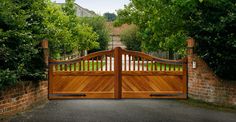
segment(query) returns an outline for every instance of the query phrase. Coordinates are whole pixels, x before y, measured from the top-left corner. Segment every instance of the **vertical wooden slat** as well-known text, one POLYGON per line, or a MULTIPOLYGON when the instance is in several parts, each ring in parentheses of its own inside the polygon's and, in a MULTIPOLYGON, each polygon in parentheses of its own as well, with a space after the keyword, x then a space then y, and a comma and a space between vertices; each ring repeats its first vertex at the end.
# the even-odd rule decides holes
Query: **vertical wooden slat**
POLYGON ((142 57, 142 71, 144 71, 144 59, 142 57))
POLYGON ((58 71, 58 65, 56 63, 55 67, 55 71, 58 71))
POLYGON ((85 71, 85 60, 83 60, 83 71, 85 71))
POLYGON ((124 54, 124 71, 126 71, 126 54, 124 54))
POLYGON ((157 71, 157 62, 154 61, 154 70, 157 71))
POLYGON ((133 58, 132 57, 133 61, 133 71, 135 71, 135 56, 132 56, 133 58))
POLYGON ((131 71, 131 58, 130 60, 131 56, 129 53, 129 71, 131 71))
POLYGON ((77 70, 81 71, 81 61, 78 62, 78 67, 79 69, 77 70))
POLYGON ((153 71, 153 60, 151 60, 151 71, 153 71))
POLYGON ((63 71, 62 64, 60 64, 60 71, 63 71))
POLYGON ((107 55, 105 55, 105 71, 107 71, 107 66, 108 68, 107 63, 107 55))
POLYGON ((117 99, 121 99, 122 97, 122 81, 121 83, 122 79, 122 56, 121 49, 120 47, 116 47, 114 51, 114 71, 115 75, 114 90, 114 97, 117 99))
POLYGON ((77 65, 79 64, 75 63, 74 64, 74 71, 77 71, 77 65))
POLYGON ((146 64, 147 69, 145 70, 149 71, 149 69, 148 65, 149 61, 147 59, 146 64))
POLYGON ((92 58, 92 71, 94 71, 94 58, 92 58))
POLYGON ((172 71, 176 71, 176 64, 174 64, 174 70, 172 71))
POLYGON ((163 66, 161 62, 160 64, 160 71, 162 71, 162 66, 163 66))
POLYGON ((110 71, 112 71, 112 53, 110 56, 110 71))
POLYGON ((98 56, 96 59, 96 71, 98 71, 98 56))
POLYGON ((103 70, 103 66, 102 68, 103 64, 103 59, 102 61, 103 56, 101 56, 101 63, 100 66, 102 72, 103 70))
POLYGON ((87 63, 87 71, 90 71, 90 60, 88 58, 87 63))
POLYGON ((65 71, 67 71, 67 67, 68 67, 66 63, 64 66, 65 71))
POLYGON ((69 68, 70 70, 68 71, 72 71, 72 63, 69 64, 69 68))
POLYGON ((164 64, 164 71, 166 71, 166 64, 164 64))
POLYGON ((168 66, 169 71, 171 71, 171 66, 173 65, 169 64, 168 63, 169 68, 168 66))
POLYGON ((140 71, 140 57, 138 57, 138 71, 140 71))

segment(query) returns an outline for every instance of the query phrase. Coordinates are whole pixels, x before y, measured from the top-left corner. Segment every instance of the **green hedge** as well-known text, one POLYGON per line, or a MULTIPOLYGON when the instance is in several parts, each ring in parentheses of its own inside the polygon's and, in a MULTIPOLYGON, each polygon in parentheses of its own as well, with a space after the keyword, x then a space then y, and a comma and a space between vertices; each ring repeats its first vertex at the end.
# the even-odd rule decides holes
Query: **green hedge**
POLYGON ((217 75, 224 79, 229 80, 236 80, 236 41, 236 0, 221 0, 217 1, 213 0, 205 0, 201 2, 196 2, 195 7, 191 8, 191 12, 188 12, 185 19, 187 20, 186 28, 190 36, 194 37, 197 43, 196 47, 196 51, 207 63, 213 70, 217 75))
POLYGON ((15 85, 18 81, 29 80, 37 80, 44 79, 44 66, 42 54, 42 50, 40 47, 40 42, 42 39, 42 35, 44 31, 44 27, 42 23, 44 17, 41 12, 44 10, 44 6, 46 6, 44 2, 40 0, 29 0, 24 2, 20 2, 11 0, 2 0, 0 3, 0 65, 0 90, 7 86, 15 85))

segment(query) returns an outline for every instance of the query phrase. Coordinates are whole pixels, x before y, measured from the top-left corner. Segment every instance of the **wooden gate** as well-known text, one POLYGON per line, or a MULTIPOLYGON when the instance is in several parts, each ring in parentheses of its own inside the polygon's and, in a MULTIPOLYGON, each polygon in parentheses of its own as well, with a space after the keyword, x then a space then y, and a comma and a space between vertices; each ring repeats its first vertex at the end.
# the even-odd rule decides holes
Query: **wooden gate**
POLYGON ((125 98, 187 98, 187 80, 186 67, 187 62, 186 58, 182 60, 169 60, 157 58, 146 54, 141 52, 132 51, 124 50, 118 47, 113 50, 97 52, 88 55, 77 59, 67 61, 49 60, 49 99, 62 99, 85 98, 118 98, 116 99, 125 98))

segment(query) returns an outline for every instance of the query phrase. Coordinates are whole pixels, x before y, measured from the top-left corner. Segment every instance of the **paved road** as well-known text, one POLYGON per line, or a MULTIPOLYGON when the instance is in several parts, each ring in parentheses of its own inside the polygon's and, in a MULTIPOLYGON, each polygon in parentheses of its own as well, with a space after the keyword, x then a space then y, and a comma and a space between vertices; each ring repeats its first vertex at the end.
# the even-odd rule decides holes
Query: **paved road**
POLYGON ((46 105, 36 108, 29 112, 24 113, 10 120, 13 122, 23 121, 50 122, 58 121, 57 122, 63 121, 72 122, 74 121, 79 122, 156 122, 160 121, 166 122, 170 122, 174 121, 179 122, 236 122, 236 113, 231 113, 209 110, 201 108, 190 107, 190 106, 171 100, 155 100, 137 99, 133 100, 127 99, 125 100, 72 100, 50 101, 46 105))

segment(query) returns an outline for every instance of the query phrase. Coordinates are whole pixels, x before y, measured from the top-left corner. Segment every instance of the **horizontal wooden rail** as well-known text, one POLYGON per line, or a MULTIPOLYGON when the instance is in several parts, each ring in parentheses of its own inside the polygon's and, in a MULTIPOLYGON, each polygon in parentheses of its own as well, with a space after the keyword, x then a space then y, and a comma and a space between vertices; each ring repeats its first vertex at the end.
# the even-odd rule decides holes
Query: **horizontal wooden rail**
POLYGON ((55 72, 54 71, 53 76, 110 76, 114 75, 114 72, 112 71, 105 71, 101 72, 91 71, 74 71, 76 72, 73 71, 71 72, 55 72))
POLYGON ((183 74, 183 72, 181 71, 178 72, 174 71, 176 72, 168 71, 164 72, 160 71, 122 71, 122 76, 160 76, 164 75, 173 76, 182 76, 183 74))
POLYGON ((49 63, 52 64, 64 64, 75 63, 79 61, 88 60, 92 58, 105 55, 109 55, 113 54, 114 50, 108 50, 106 51, 100 51, 93 53, 89 54, 86 56, 81 57, 77 59, 69 60, 59 60, 49 59, 49 63))
POLYGON ((185 60, 184 59, 176 60, 171 60, 159 58, 146 54, 145 53, 136 51, 122 50, 122 54, 123 54, 139 57, 144 58, 144 59, 158 62, 162 63, 173 64, 183 64, 185 60))

